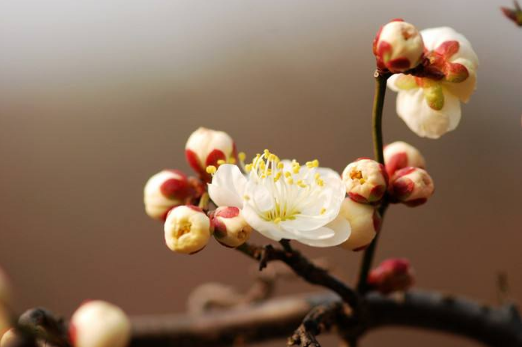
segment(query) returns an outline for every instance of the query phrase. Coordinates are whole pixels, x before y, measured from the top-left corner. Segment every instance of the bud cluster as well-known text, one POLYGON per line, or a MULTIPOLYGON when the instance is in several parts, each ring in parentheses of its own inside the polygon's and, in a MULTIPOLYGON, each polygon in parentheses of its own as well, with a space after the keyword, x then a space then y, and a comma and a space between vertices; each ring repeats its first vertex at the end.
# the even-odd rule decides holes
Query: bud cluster
POLYGON ((230 136, 224 132, 203 128, 199 128, 191 134, 187 141, 185 153, 188 163, 200 178, 189 177, 179 170, 164 170, 151 177, 145 185, 144 194, 145 212, 152 218, 164 221, 164 229, 165 241, 168 248, 175 252, 187 254, 199 253, 208 243, 213 234, 217 241, 224 246, 235 248, 246 242, 250 236, 252 229, 244 220, 239 209, 235 207, 221 207, 214 211, 207 212, 208 201, 203 201, 203 197, 208 198, 206 194, 208 189, 207 184, 216 170, 220 165, 244 160, 244 153, 237 154, 234 142, 230 136))
POLYGON ((404 142, 399 141, 388 145, 384 149, 384 155, 386 170, 390 178, 388 191, 393 202, 401 202, 412 207, 420 205, 424 203, 430 198, 434 191, 434 184, 432 178, 425 169, 426 164, 424 159, 420 152, 414 147, 404 142))

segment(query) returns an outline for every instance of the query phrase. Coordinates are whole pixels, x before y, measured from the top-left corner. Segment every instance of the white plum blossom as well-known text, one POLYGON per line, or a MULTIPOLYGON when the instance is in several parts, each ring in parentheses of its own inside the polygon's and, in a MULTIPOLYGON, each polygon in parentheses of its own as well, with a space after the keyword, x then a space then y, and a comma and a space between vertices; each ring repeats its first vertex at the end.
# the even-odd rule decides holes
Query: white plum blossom
POLYGON ((410 75, 399 74, 391 77, 388 81, 388 87, 397 92, 398 96, 396 106, 398 115, 402 118, 410 129, 420 136, 435 139, 456 128, 460 121, 461 115, 461 102, 468 102, 476 86, 476 72, 478 65, 478 59, 470 43, 465 37, 449 27, 443 27, 423 30, 421 33, 426 51, 427 64, 424 70, 427 77, 417 77, 410 75))
POLYGON ((350 236, 351 230, 349 222, 344 218, 337 218, 345 195, 345 187, 339 175, 330 169, 319 168, 317 160, 311 161, 302 166, 295 161, 282 161, 266 149, 263 154, 255 157, 251 164, 246 165, 247 176, 243 175, 238 166, 227 164, 221 165, 214 175, 209 188, 209 196, 219 206, 230 206, 239 208, 243 217, 250 226, 268 238, 278 241, 282 239, 295 240, 308 245, 318 247, 329 247, 341 244, 350 236))

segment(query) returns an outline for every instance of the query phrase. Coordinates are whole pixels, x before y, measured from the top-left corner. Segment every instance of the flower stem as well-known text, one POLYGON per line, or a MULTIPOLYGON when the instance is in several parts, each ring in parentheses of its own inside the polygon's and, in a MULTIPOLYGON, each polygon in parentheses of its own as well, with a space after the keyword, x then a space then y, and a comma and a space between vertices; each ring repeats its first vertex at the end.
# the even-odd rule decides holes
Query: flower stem
MULTIPOLYGON (((382 119, 384 102, 386 90, 387 80, 390 76, 389 74, 383 73, 376 71, 374 75, 376 82, 373 108, 372 125, 372 129, 375 160, 384 165, 382 126, 382 119)), ((367 284, 367 280, 368 274, 371 268, 378 239, 379 233, 378 233, 373 241, 365 251, 363 257, 360 270, 357 291, 364 294, 368 289, 367 284)), ((388 205, 386 194, 385 195, 379 208, 379 212, 382 218, 383 218, 388 205)))

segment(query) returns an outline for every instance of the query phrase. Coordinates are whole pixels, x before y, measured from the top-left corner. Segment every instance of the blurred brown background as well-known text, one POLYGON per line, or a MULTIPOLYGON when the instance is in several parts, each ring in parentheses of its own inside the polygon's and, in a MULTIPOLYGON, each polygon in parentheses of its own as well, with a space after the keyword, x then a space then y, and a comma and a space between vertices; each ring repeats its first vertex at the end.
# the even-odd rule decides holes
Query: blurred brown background
MULTIPOLYGON (((201 125, 228 131, 243 151, 252 154, 267 147, 281 156, 305 160, 318 157, 323 165, 340 170, 355 157, 372 155, 370 123, 374 62, 370 47, 377 28, 392 18, 402 17, 422 28, 447 25, 468 36, 480 58, 478 91, 463 109, 463 118, 458 130, 436 141, 419 138, 394 114, 395 94, 388 93, 384 127, 386 141, 405 140, 422 149, 438 190, 428 204, 415 210, 395 205, 387 216, 376 260, 392 256, 409 257, 417 272, 418 286, 473 297, 486 303, 496 303, 496 277, 499 270, 508 272, 513 298, 522 299, 521 213, 522 127, 522 31, 502 16, 498 6, 511 4, 509 0, 474 2, 460 0, 422 1, 158 1, 15 1, 0 3, 0 263, 10 273, 16 286, 18 310, 41 304, 67 316, 85 298, 102 298, 120 305, 130 314, 181 312, 192 288, 207 281, 218 281, 248 288, 250 259, 214 243, 196 256, 173 255, 163 244, 162 224, 147 218, 142 207, 142 187, 149 176, 164 168, 189 169, 184 160, 184 143, 191 132, 201 125)), ((474 346, 471 342, 438 334, 393 329, 377 332, 364 339, 363 346, 474 346)), ((306 250, 313 256, 329 256, 337 265, 337 274, 354 281, 361 255, 337 250, 306 250)), ((310 286, 284 282, 279 293, 313 290, 310 286)))

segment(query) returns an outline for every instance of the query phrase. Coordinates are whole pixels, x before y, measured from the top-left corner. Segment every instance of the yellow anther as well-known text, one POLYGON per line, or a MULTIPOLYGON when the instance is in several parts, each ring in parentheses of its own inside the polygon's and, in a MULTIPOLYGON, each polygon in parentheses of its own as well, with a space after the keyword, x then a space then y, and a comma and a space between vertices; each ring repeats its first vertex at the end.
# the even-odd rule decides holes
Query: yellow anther
POLYGON ((243 152, 239 152, 238 155, 238 159, 242 162, 244 162, 246 159, 246 154, 243 152))
POLYGON ((278 171, 274 177, 274 182, 276 182, 281 178, 282 174, 282 173, 280 170, 279 173, 278 171))
POLYGON ((287 183, 290 185, 292 185, 294 183, 293 178, 292 179, 291 177, 287 179, 287 183))
POLYGON ((249 164, 245 165, 245 168, 246 172, 250 172, 252 169, 253 168, 253 164, 249 164))
POLYGON ((268 158, 270 154, 270 151, 267 149, 265 149, 264 152, 265 157, 268 158))
POLYGON ((251 200, 250 199, 249 195, 245 195, 244 194, 243 199, 249 201, 247 200, 251 200))
POLYGON ((218 160, 217 163, 219 165, 225 164, 226 163, 225 160, 218 160))
POLYGON ((211 165, 212 166, 207 166, 206 171, 209 174, 213 174, 217 171, 216 167, 211 165))
POLYGON ((267 169, 266 174, 267 176, 271 176, 272 174, 272 170, 271 169, 267 169))
POLYGON ((234 157, 230 157, 232 158, 229 158, 228 163, 231 164, 236 164, 236 159, 234 157))
POLYGON ((279 217, 278 217, 274 219, 274 223, 277 224, 279 224, 281 222, 281 218, 279 217))
POLYGON ((302 188, 304 188, 308 186, 302 181, 304 180, 298 180, 297 183, 298 186, 302 188))
POLYGON ((268 155, 268 160, 271 161, 275 161, 277 157, 275 156, 277 155, 271 154, 268 155))
POLYGON ((317 179, 316 182, 318 186, 323 187, 324 185, 324 181, 321 179, 317 179))
POLYGON ((294 174, 298 174, 300 170, 300 166, 299 163, 295 163, 297 164, 294 164, 292 170, 294 174))
POLYGON ((323 207, 320 212, 321 215, 323 215, 326 211, 325 207, 324 209, 323 207))
POLYGON ((287 170, 284 174, 286 178, 292 177, 291 176, 292 174, 288 171, 287 170))
POLYGON ((313 160, 313 163, 314 167, 319 167, 319 162, 316 158, 316 160, 313 160))
POLYGON ((314 176, 315 179, 317 180, 321 178, 320 174, 318 173, 317 172, 314 176))
POLYGON ((282 162, 278 162, 277 167, 278 169, 283 170, 284 168, 284 164, 282 162))

